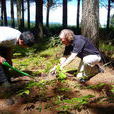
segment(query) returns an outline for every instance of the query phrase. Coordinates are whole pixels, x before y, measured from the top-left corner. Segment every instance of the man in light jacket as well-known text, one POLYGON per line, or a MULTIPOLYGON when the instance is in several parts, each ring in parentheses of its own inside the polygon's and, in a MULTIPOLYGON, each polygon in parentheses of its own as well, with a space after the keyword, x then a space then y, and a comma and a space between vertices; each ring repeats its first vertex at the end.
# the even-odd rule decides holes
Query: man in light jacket
POLYGON ((33 34, 28 31, 26 32, 21 33, 20 31, 10 27, 0 26, 0 85, 2 85, 6 86, 10 85, 9 82, 7 75, 8 75, 8 68, 6 68, 1 64, 5 61, 6 61, 10 64, 12 65, 12 60, 11 62, 12 56, 12 48, 16 45, 18 45, 22 47, 29 47, 33 45, 34 43, 34 38, 33 34))

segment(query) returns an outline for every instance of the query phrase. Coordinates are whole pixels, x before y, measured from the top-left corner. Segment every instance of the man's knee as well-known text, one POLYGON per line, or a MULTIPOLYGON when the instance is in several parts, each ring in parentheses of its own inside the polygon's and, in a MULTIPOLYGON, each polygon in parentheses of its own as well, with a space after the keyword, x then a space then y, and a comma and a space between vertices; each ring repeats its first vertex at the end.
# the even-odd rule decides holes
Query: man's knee
POLYGON ((90 65, 92 63, 91 59, 90 61, 88 57, 84 57, 83 60, 83 64, 86 65, 90 65))
POLYGON ((86 65, 93 66, 98 63, 100 62, 101 58, 100 56, 96 55, 90 55, 83 58, 83 63, 86 65))

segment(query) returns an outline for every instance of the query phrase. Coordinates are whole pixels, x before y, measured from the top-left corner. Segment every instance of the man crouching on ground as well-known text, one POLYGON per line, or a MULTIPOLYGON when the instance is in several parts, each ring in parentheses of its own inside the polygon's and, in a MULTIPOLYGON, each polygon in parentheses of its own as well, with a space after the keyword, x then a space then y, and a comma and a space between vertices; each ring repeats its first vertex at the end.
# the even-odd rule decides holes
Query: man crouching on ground
POLYGON ((6 86, 6 87, 10 85, 8 75, 8 68, 6 68, 1 64, 5 61, 6 61, 10 64, 12 65, 12 54, 13 56, 12 52, 12 48, 16 45, 18 45, 22 47, 28 47, 32 46, 34 42, 34 38, 33 34, 28 31, 26 32, 21 33, 20 31, 9 27, 0 27, 0 85, 6 86))
MULTIPOLYGON (((101 55, 97 48, 95 47, 89 39, 84 37, 85 36, 79 35, 75 35, 72 30, 66 29, 65 29, 61 31, 59 36, 61 41, 63 42, 61 43, 65 45, 64 55, 63 53, 64 57, 63 56, 62 60, 60 64, 60 67, 61 69, 65 67, 67 65, 73 60, 77 57, 81 58, 81 61, 78 69, 77 78, 80 82, 85 82, 88 76, 89 77, 93 72, 91 71, 95 71, 94 74, 96 74, 102 71, 103 71, 98 65, 98 64, 101 60, 101 55), (67 56, 70 55, 67 59, 66 56, 67 56)), ((55 70, 55 66, 54 68, 50 71, 54 71, 55 70)))

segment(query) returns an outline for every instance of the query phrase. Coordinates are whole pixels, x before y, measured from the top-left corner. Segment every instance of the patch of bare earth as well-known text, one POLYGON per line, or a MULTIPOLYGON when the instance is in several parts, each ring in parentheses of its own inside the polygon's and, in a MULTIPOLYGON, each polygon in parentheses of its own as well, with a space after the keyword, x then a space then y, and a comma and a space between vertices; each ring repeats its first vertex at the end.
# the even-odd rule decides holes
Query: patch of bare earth
MULTIPOLYGON (((85 83, 83 84, 78 82, 76 78, 76 77, 71 74, 68 75, 71 75, 67 78, 65 83, 62 83, 58 81, 56 79, 56 76, 53 76, 49 74, 48 75, 44 74, 44 76, 39 77, 35 77, 34 81, 46 80, 48 81, 55 80, 57 82, 53 84, 46 87, 45 93, 41 94, 38 88, 34 87, 31 90, 31 91, 30 95, 19 96, 18 97, 16 93, 19 89, 23 88, 25 83, 27 83, 27 80, 25 80, 21 78, 20 80, 24 80, 25 81, 20 81, 13 84, 12 83, 13 88, 7 91, 8 92, 12 91, 12 95, 6 98, 4 97, 0 97, 0 114, 44 114, 113 114, 114 110, 114 105, 113 92, 110 91, 111 87, 111 85, 114 85, 114 71, 111 69, 107 67, 104 68, 105 72, 104 73, 100 73, 93 77, 85 83), (86 109, 82 109, 81 111, 74 110, 68 111, 70 112, 59 111, 55 110, 56 106, 53 105, 52 98, 53 98, 58 95, 63 95, 68 98, 77 98, 83 96, 89 95, 93 95, 96 97, 91 98, 90 103, 88 104, 86 109), (64 93, 57 88, 61 88, 62 87, 70 88, 70 90, 69 91, 64 93), (95 86, 100 84, 103 83, 105 84, 101 87, 95 88, 86 88, 90 86, 95 86), (46 108, 46 105, 50 105, 51 107, 46 108)), ((77 67, 79 65, 79 61, 76 61, 73 63, 71 63, 77 67)), ((34 80, 29 78, 28 77, 28 81, 32 80, 34 80)))

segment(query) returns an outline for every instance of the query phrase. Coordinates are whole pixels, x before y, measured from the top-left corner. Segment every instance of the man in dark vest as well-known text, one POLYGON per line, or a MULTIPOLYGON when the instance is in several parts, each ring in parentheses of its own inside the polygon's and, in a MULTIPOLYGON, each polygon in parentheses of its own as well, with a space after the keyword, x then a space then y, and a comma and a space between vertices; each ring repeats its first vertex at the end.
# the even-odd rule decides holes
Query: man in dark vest
MULTIPOLYGON (((89 77, 98 73, 102 71, 103 73, 103 71, 99 66, 98 64, 101 60, 101 55, 97 48, 95 47, 89 39, 84 37, 85 36, 79 35, 75 35, 72 30, 67 29, 65 29, 61 31, 59 36, 60 38, 60 39, 65 46, 65 48, 63 56, 61 59, 60 66, 61 69, 65 67, 67 65, 73 60, 77 57, 81 58, 81 60, 78 70, 77 77, 80 82, 85 82, 88 77, 89 79, 89 77), (68 57, 66 56, 71 55, 68 57)), ((56 67, 55 67, 51 70, 54 71, 56 67)))

